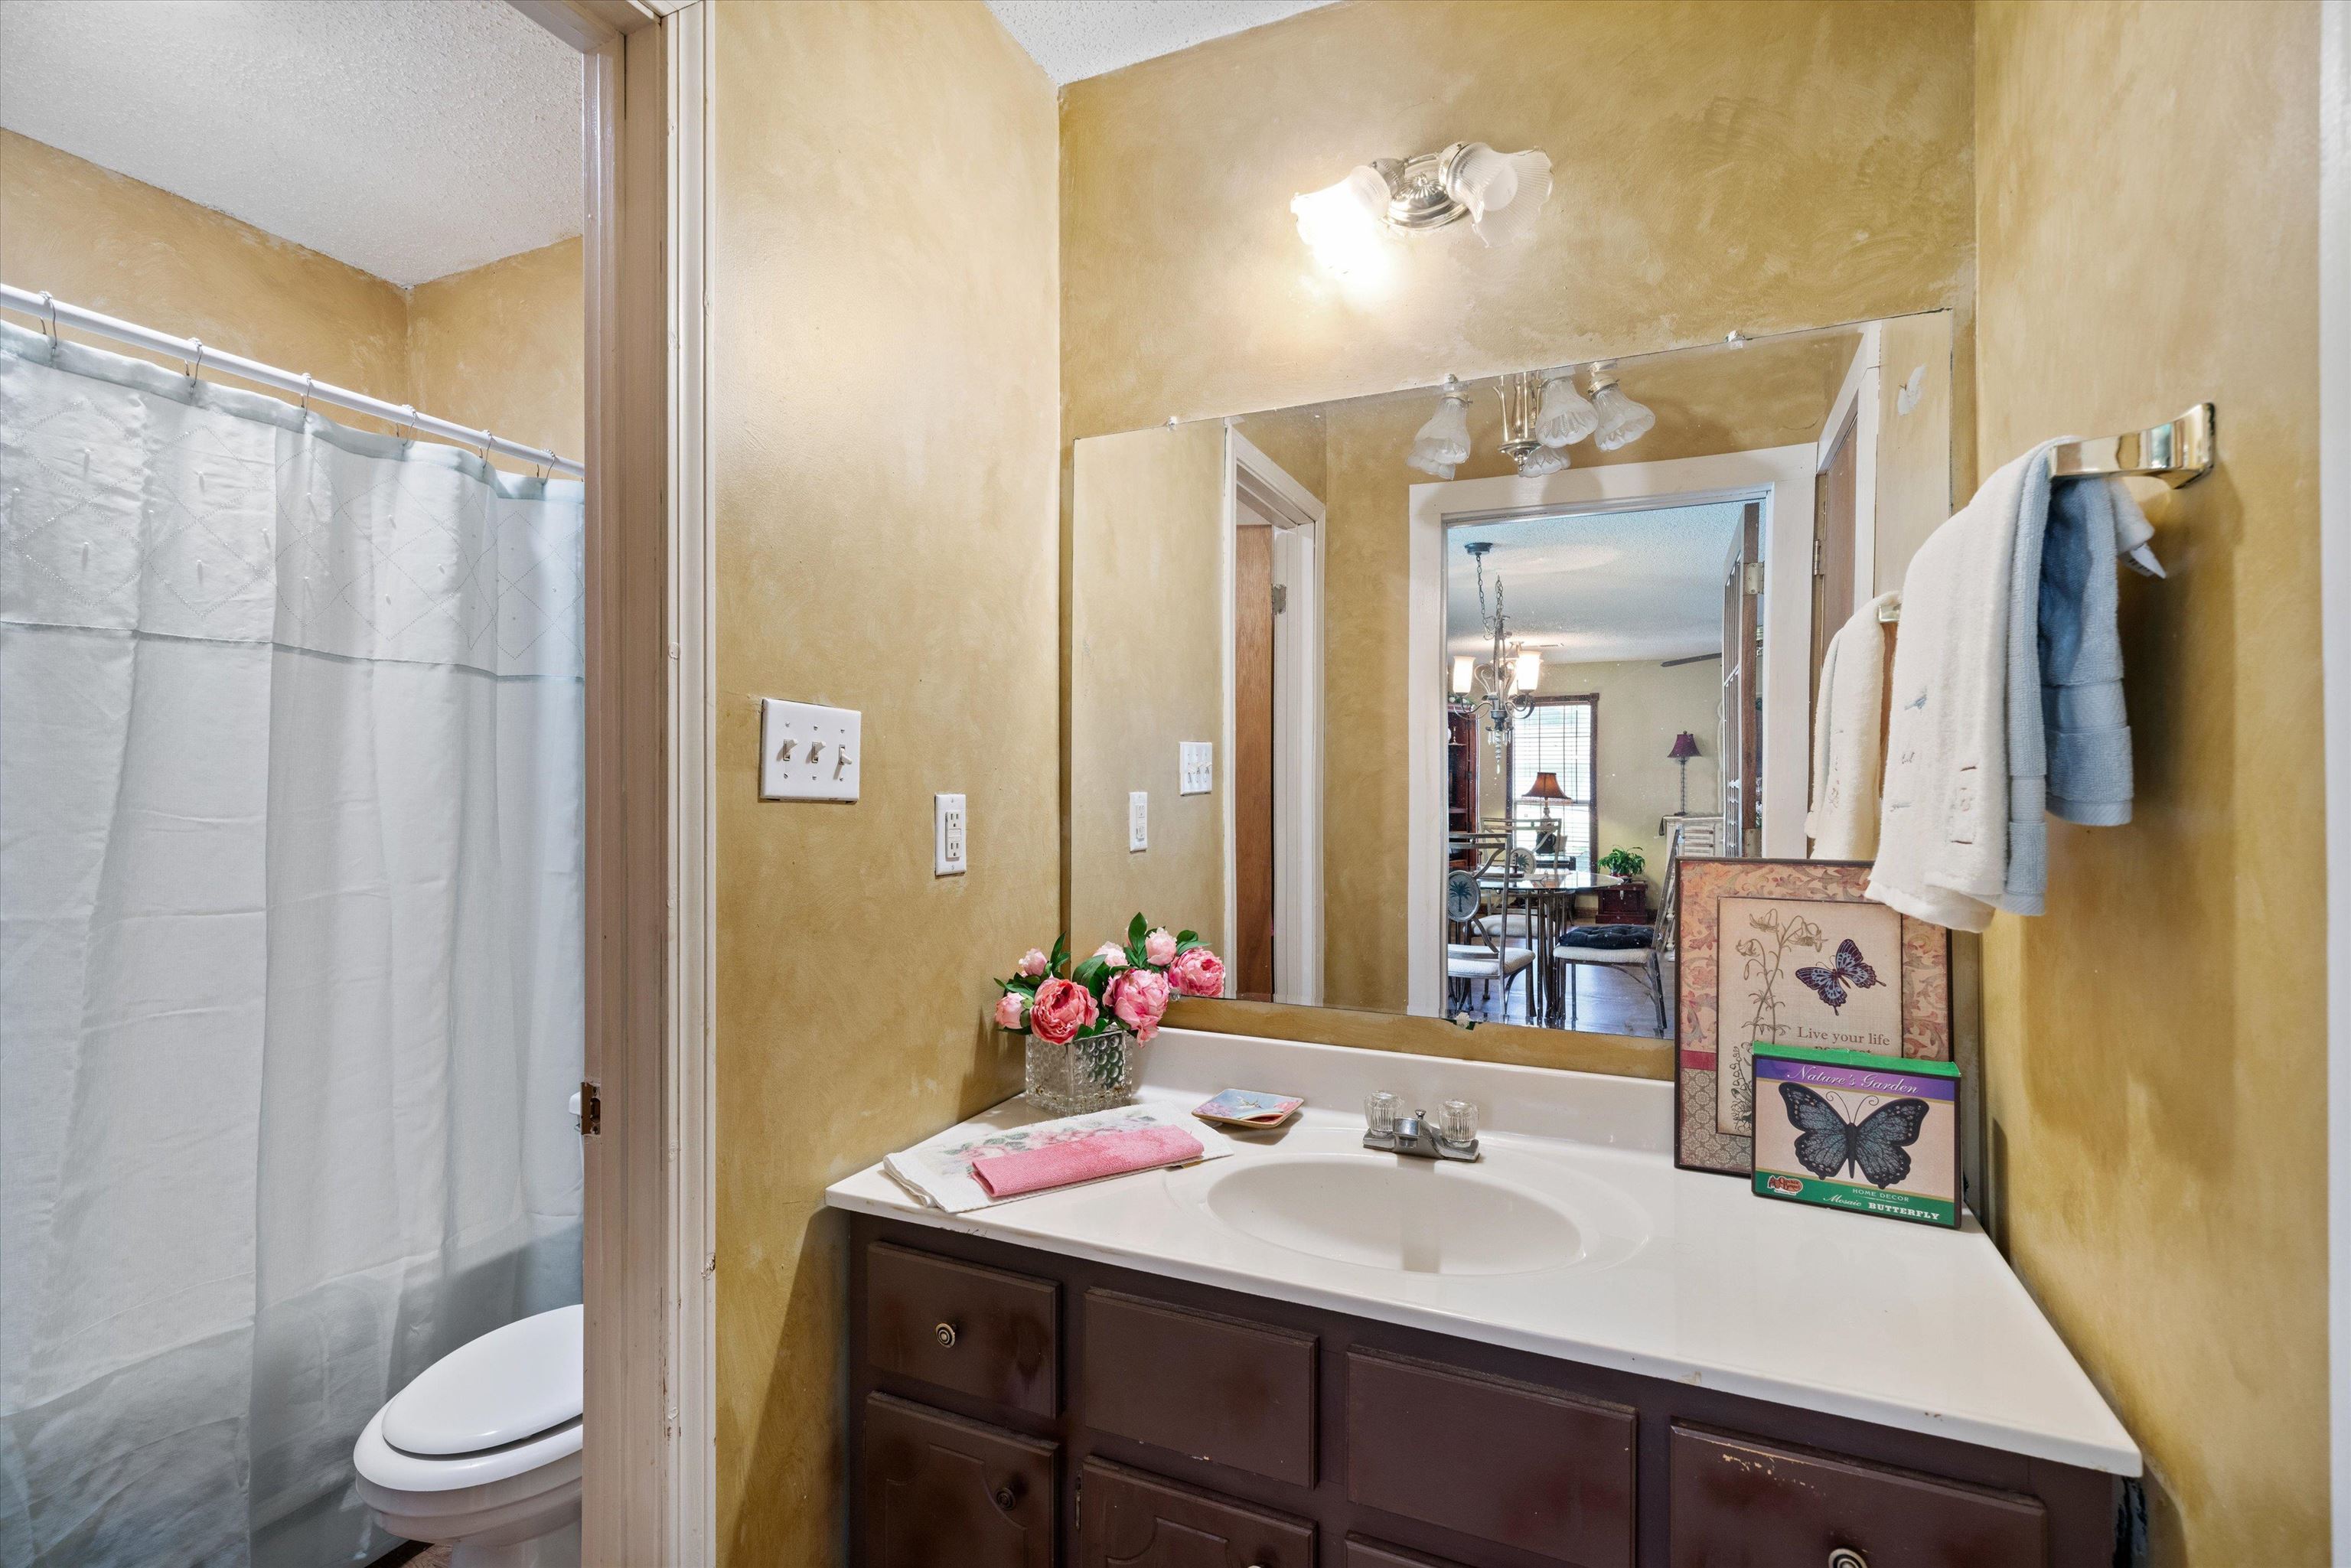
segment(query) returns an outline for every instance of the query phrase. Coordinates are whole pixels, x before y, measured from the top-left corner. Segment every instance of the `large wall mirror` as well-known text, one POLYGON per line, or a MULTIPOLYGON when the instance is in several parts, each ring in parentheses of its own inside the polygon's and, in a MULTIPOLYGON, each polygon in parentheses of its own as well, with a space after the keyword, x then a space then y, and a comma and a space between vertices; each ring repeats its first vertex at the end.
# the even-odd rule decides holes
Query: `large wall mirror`
POLYGON ((1137 912, 1196 928, 1226 955, 1232 998, 1666 1042, 1675 1032, 1673 863, 1686 854, 1803 858, 1813 693, 1826 640, 1878 591, 1897 586, 1913 549, 1951 508, 1952 319, 1934 311, 1596 363, 1538 366, 1498 377, 1080 440, 1073 455, 1069 863, 1071 939, 1083 951, 1137 912))

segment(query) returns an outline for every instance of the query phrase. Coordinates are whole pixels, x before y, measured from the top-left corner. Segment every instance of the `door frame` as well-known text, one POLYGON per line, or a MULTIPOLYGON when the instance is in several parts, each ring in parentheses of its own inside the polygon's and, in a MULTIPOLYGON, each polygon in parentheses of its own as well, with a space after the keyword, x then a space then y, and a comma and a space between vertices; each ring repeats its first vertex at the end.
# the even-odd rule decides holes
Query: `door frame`
POLYGON ((582 1520, 584 1562, 705 1563, 716 1559, 715 1307, 714 508, 705 413, 714 23, 708 0, 508 0, 583 56, 587 390, 586 730, 587 1023, 583 1089, 595 1120, 583 1127, 585 1333, 582 1520))
POLYGON ((1857 607, 1875 597, 1878 450, 1882 415, 1881 381, 1884 352, 1884 323, 1871 320, 1861 329, 1861 340, 1816 441, 1815 472, 1824 471, 1834 456, 1835 439, 1850 423, 1855 445, 1854 570, 1855 601, 1857 607))
POLYGON ((2320 517, 2326 890, 2328 1174, 2327 1178, 2330 1478, 2333 1561, 2351 1563, 2351 16, 2341 3, 2321 7, 2319 177, 2320 517))
MULTIPOLYGON (((1228 763, 1235 754, 1237 701, 1229 643, 1233 615, 1233 536, 1245 509, 1273 528, 1273 580, 1285 595, 1285 606, 1275 617, 1274 763, 1275 971, 1279 1001, 1320 1006, 1322 988, 1323 914, 1322 825, 1324 682, 1322 622, 1324 504, 1228 422, 1224 533, 1227 644, 1224 659, 1223 749, 1228 763)), ((1228 772, 1224 805, 1224 895, 1228 942, 1237 934, 1237 799, 1228 772)))
POLYGON ((1761 504, 1765 649, 1759 685, 1765 706, 1762 856, 1802 860, 1810 759, 1810 588, 1816 444, 1802 444, 1717 455, 1569 469, 1539 478, 1506 476, 1416 484, 1409 488, 1407 638, 1407 1012, 1416 1016, 1440 1017, 1444 986, 1444 937, 1440 895, 1446 871, 1445 779, 1445 543, 1449 527, 1550 514, 1644 510, 1736 500, 1761 504))

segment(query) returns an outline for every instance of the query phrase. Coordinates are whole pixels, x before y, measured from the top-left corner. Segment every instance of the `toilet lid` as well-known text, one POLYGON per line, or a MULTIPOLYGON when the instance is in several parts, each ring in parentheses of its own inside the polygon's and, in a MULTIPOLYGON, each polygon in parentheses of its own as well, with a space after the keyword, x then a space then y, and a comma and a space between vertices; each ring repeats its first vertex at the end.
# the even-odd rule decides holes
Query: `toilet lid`
POLYGON ((582 1410, 583 1308, 575 1304, 515 1322, 470 1342, 436 1362, 388 1403, 383 1412, 382 1437, 392 1447, 413 1455, 441 1457, 471 1454, 526 1439, 580 1417, 582 1410))

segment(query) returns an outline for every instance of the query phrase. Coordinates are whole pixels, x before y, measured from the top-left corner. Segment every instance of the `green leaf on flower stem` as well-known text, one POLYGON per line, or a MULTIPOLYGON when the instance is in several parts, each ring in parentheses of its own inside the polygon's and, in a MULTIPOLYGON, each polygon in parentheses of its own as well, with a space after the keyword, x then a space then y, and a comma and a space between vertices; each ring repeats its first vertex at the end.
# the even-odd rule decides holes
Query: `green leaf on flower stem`
POLYGON ((1048 964, 1048 974, 1066 974, 1065 967, 1070 957, 1070 951, 1067 934, 1063 933, 1056 937, 1048 964))
POLYGON ((1179 951, 1193 946, 1197 946, 1199 941, 1197 932, 1187 929, 1176 932, 1176 937, 1179 946, 1179 951))
POLYGON ((1144 915, 1139 912, 1134 915, 1128 929, 1128 943, 1130 946, 1139 948, 1150 929, 1144 915))
POLYGON ((1070 977, 1100 998, 1109 973, 1108 961, 1097 956, 1091 956, 1076 966, 1070 977))

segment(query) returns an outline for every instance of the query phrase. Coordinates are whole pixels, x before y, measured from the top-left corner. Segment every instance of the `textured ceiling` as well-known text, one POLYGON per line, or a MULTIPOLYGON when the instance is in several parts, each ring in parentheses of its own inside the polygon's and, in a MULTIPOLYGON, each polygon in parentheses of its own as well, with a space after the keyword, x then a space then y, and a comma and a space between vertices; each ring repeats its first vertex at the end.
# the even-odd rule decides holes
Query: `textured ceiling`
POLYGON ((1089 78, 1317 7, 1330 0, 987 0, 990 9, 1058 86, 1089 78))
POLYGON ((241 219, 403 287, 556 242, 582 229, 580 66, 576 52, 498 0, 0 0, 0 126, 241 219))
POLYGON ((1587 514, 1458 528, 1449 531, 1447 549, 1448 652, 1475 653, 1490 650, 1490 640, 1480 629, 1474 565, 1462 547, 1478 539, 1494 542, 1485 562, 1489 608, 1498 578, 1503 584, 1511 635, 1544 650, 1546 664, 1677 658, 1721 650, 1723 576, 1741 507, 1729 503, 1659 510, 1587 514))

